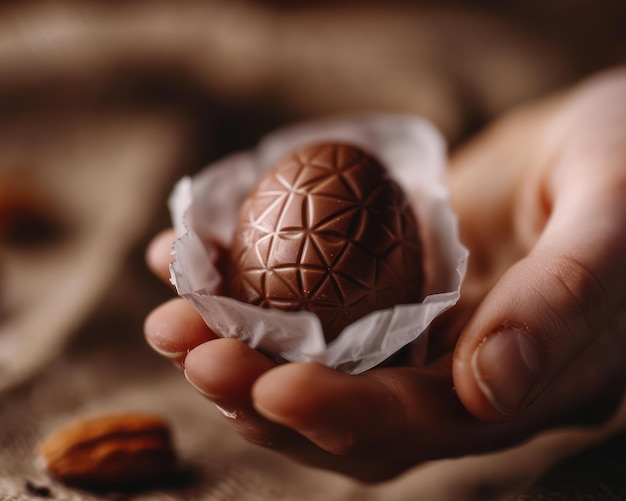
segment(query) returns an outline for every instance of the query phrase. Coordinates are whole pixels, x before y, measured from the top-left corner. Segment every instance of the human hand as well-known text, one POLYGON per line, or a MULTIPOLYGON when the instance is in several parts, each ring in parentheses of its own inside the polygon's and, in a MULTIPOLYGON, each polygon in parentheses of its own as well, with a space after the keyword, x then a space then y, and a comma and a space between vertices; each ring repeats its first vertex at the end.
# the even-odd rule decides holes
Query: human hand
MULTIPOLYGON (((626 75, 623 71, 586 84, 578 90, 511 114, 464 148, 453 158, 450 179, 453 202, 460 218, 462 238, 471 250, 470 267, 459 305, 438 322, 431 337, 433 360, 427 366, 411 366, 409 355, 404 366, 379 367, 357 376, 344 375, 315 363, 276 364, 238 341, 215 337, 187 302, 177 298, 156 309, 146 321, 146 337, 153 347, 184 367, 187 380, 219 407, 237 431, 247 439, 309 463, 370 480, 389 477, 421 461, 505 447, 553 425, 604 417, 624 389, 626 337, 608 328, 625 302, 626 209, 625 205, 626 111, 626 75), (533 390, 529 378, 505 372, 520 358, 498 352, 505 347, 521 347, 527 339, 526 360, 540 374, 533 390), (495 345, 482 340, 503 326, 509 328, 495 345), (490 420, 507 421, 496 426, 490 420)), ((172 233, 160 236, 150 248, 148 261, 155 272, 166 278, 172 233)))
MULTIPOLYGON (((573 393, 603 394, 616 384, 623 389, 626 360, 626 110, 626 68, 595 77, 561 96, 513 114, 457 155, 450 181, 463 235, 472 252, 473 265, 467 284, 480 295, 480 303, 463 331, 455 350, 453 374, 458 394, 467 409, 480 419, 501 421, 517 414, 551 388, 578 383, 571 373, 575 370, 585 371, 584 381, 573 393), (588 358, 604 344, 605 352, 594 362, 588 358), (574 366, 570 365, 580 357, 585 361, 574 366)), ((556 392, 559 407, 566 409, 571 402, 560 392, 556 392)))

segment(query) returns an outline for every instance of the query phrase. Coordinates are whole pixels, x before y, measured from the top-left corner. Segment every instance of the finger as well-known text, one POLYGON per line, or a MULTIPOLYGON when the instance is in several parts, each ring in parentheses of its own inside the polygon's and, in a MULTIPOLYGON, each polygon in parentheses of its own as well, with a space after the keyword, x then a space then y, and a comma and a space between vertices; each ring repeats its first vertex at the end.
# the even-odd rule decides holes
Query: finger
POLYGON ((203 343, 217 337, 207 326, 200 315, 188 302, 181 298, 175 298, 159 306, 148 315, 144 323, 144 335, 149 345, 161 355, 178 363, 182 363, 188 352, 203 343))
MULTIPOLYGON (((364 437, 368 432, 362 425, 364 416, 377 422, 381 429, 390 429, 387 425, 395 426, 402 413, 400 402, 381 384, 366 378, 354 378, 315 363, 302 363, 283 366, 268 374, 258 382, 254 389, 253 398, 257 409, 263 415, 273 421, 295 429, 322 448, 334 454, 346 454, 365 443, 364 437)), ((369 445, 375 438, 371 434, 366 438, 369 445)))
POLYGON ((421 461, 485 451, 514 444, 537 431, 537 422, 546 422, 544 411, 539 407, 524 420, 497 426, 477 421, 465 411, 452 391, 449 364, 439 362, 431 367, 415 369, 383 369, 359 376, 348 376, 316 364, 288 364, 277 367, 267 358, 239 342, 231 339, 219 339, 201 345, 190 353, 186 365, 187 379, 204 395, 212 400, 239 434, 251 442, 275 449, 305 463, 346 473, 366 481, 380 480, 396 474, 421 461), (312 441, 303 440, 300 434, 312 441))
POLYGON ((315 363, 298 363, 278 367, 261 376, 253 388, 253 402, 259 413, 272 421, 294 429, 323 449, 336 455, 364 458, 374 461, 384 457, 388 467, 400 471, 409 464, 450 454, 458 454, 480 447, 480 436, 477 432, 483 425, 470 416, 460 404, 452 388, 449 364, 436 363, 430 368, 391 368, 379 369, 355 376, 343 374, 315 363))
POLYGON ((250 399, 250 390, 256 379, 276 365, 273 361, 239 341, 231 338, 224 338, 209 343, 205 343, 190 351, 186 360, 186 377, 202 394, 214 400, 228 400, 237 405, 248 403, 250 399))
POLYGON ((573 134, 561 149, 558 162, 548 176, 543 188, 549 216, 539 239, 529 255, 514 266, 501 278, 478 308, 461 337, 455 357, 454 378, 459 396, 470 411, 481 419, 498 420, 517 414, 534 401, 558 374, 602 333, 626 297, 626 267, 622 261, 626 251, 626 207, 624 203, 626 180, 624 163, 626 138, 624 133, 621 150, 616 150, 615 129, 608 134, 588 134, 583 138, 573 134))
POLYGON ((283 432, 281 428, 263 418, 254 410, 251 400, 251 388, 257 378, 275 366, 271 360, 243 343, 234 339, 224 338, 205 343, 190 351, 185 361, 185 375, 190 384, 203 395, 212 401, 238 433, 250 442, 268 447, 279 447, 283 432))
POLYGON ((536 407, 543 407, 547 419, 562 419, 566 423, 556 423, 562 425, 597 425, 611 417, 624 396, 624 382, 626 378, 626 364, 624 364, 623 355, 626 351, 626 338, 624 329, 610 328, 564 370, 554 382, 547 387, 545 391, 528 411, 534 411, 536 407))
POLYGON ((400 471, 390 463, 381 463, 379 456, 373 461, 363 458, 346 458, 334 456, 320 449, 294 430, 271 421, 258 413, 252 402, 253 386, 258 379, 277 366, 271 360, 240 342, 233 339, 218 339, 204 344, 191 351, 185 361, 186 375, 189 382, 202 394, 213 402, 235 430, 244 438, 252 443, 276 450, 300 462, 317 467, 337 471, 365 481, 374 481, 389 478, 400 471))
POLYGON ((158 277, 164 281, 169 283, 170 276, 169 267, 172 257, 171 251, 173 243, 176 237, 175 233, 173 229, 167 229, 155 236, 148 246, 146 252, 146 262, 150 270, 158 277))

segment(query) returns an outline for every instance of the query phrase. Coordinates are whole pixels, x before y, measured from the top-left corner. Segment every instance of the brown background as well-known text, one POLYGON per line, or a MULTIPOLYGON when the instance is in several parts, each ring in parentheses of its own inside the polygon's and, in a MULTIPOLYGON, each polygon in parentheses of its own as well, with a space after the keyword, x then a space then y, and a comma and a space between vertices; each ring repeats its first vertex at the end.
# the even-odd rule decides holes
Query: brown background
POLYGON ((168 224, 165 201, 175 179, 228 152, 253 145, 263 133, 293 120, 359 110, 398 111, 420 114, 435 122, 453 147, 493 118, 517 104, 545 94, 595 70, 619 62, 626 53, 625 2, 483 2, 480 7, 444 1, 434 5, 409 3, 312 2, 308 5, 285 2, 163 2, 153 0, 137 2, 0 2, 0 499, 21 500, 48 495, 56 499, 111 499, 111 494, 94 494, 66 488, 51 481, 35 465, 32 449, 41 438, 66 421, 86 414, 130 410, 156 411, 171 419, 183 466, 182 474, 168 483, 125 495, 134 499, 339 499, 626 499, 623 411, 603 428, 559 430, 500 454, 425 464, 389 483, 366 487, 334 474, 308 469, 242 441, 230 431, 217 412, 185 383, 181 375, 144 344, 141 323, 150 309, 173 293, 146 272, 142 254, 149 237, 168 224))

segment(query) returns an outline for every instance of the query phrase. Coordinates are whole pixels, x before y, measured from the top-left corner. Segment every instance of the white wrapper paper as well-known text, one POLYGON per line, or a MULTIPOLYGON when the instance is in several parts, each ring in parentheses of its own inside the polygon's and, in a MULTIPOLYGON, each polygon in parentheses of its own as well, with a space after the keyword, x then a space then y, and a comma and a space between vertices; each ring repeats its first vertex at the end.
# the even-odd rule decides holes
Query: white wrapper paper
POLYGON ((173 245, 174 259, 170 268, 172 280, 180 296, 185 298, 196 308, 210 328, 220 336, 237 338, 267 354, 288 361, 316 361, 348 373, 360 373, 381 363, 407 344, 413 342, 425 352, 428 327, 435 318, 457 302, 465 272, 468 253, 458 238, 457 219, 450 206, 445 178, 445 143, 438 133, 429 123, 417 117, 376 114, 305 123, 276 132, 263 139, 255 151, 235 154, 209 166, 194 178, 183 178, 176 186, 170 198, 170 207, 174 225, 179 237, 173 245), (361 147, 376 156, 405 190, 417 217, 424 251, 425 298, 420 304, 402 305, 374 312, 347 326, 335 340, 326 344, 318 317, 309 312, 288 312, 266 309, 215 294, 222 278, 215 266, 217 251, 211 242, 228 247, 238 218, 239 207, 265 171, 295 149, 320 141, 347 142, 361 147))

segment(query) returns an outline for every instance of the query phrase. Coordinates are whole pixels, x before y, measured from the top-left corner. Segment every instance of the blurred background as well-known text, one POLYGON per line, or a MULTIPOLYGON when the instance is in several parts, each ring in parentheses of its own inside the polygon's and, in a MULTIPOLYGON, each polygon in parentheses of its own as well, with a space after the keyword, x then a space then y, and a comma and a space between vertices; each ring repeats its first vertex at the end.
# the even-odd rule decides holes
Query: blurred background
MULTIPOLYGON (((170 487, 168 499, 252 499, 309 499, 348 499, 352 496, 387 496, 386 490, 366 491, 344 479, 323 477, 273 456, 219 433, 223 424, 172 368, 149 350, 143 341, 142 322, 148 311, 173 293, 148 274, 142 259, 148 238, 169 225, 165 202, 175 180, 230 152, 253 146, 263 134, 279 126, 308 118, 363 111, 415 113, 431 120, 445 135, 451 151, 495 117, 516 106, 544 96, 596 71, 626 60, 626 2, 622 0, 508 0, 415 2, 403 1, 185 1, 141 0, 127 2, 0 0, 0 444, 0 498, 29 499, 24 481, 48 482, 33 465, 32 447, 46 433, 69 418, 86 412, 135 408, 163 413, 175 422, 183 454, 198 474, 191 484, 170 487)), ((548 465, 515 482, 504 474, 475 481, 500 485, 502 492, 535 488, 548 465)), ((438 489, 418 473, 398 484, 438 489)))

